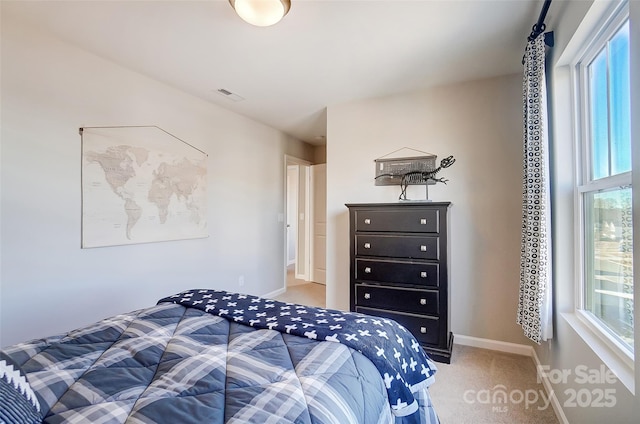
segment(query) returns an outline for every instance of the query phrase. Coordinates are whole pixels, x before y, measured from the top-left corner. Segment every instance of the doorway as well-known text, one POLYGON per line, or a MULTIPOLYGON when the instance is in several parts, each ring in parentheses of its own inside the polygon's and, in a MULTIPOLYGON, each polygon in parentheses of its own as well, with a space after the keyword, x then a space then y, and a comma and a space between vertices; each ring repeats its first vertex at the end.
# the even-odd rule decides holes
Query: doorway
MULTIPOLYGON (((309 281, 309 251, 310 229, 308 223, 310 206, 309 185, 309 172, 311 164, 304 160, 286 155, 285 160, 286 164, 285 201, 285 228, 286 234, 285 251, 285 268, 296 280, 309 281)), ((285 279, 285 290, 287 287, 287 279, 285 279)))
POLYGON ((324 211, 326 207, 325 173, 317 172, 317 166, 301 159, 285 155, 285 215, 284 219, 285 227, 284 294, 278 296, 277 300, 323 307, 326 303, 326 292, 324 284, 324 259, 325 255, 324 230, 322 223, 326 220, 324 211), (322 184, 320 192, 314 189, 320 179, 322 184), (320 238, 316 235, 318 228, 322 228, 320 238), (318 239, 322 239, 321 248, 317 244, 318 239), (317 204, 320 208, 321 213, 313 206, 317 204), (317 278, 321 284, 314 283, 317 278), (318 196, 322 197, 319 202, 318 196))
POLYGON ((299 165, 287 165, 286 186, 286 240, 287 250, 286 261, 287 269, 295 267, 296 259, 297 237, 298 227, 296 218, 298 213, 298 197, 299 175, 299 165))

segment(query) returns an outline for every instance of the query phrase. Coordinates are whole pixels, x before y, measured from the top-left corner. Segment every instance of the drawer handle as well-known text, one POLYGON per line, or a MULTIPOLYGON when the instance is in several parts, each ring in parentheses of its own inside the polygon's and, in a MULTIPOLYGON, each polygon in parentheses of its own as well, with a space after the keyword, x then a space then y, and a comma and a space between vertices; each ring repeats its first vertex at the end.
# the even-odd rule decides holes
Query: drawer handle
POLYGON ((421 278, 427 278, 428 275, 426 271, 422 271, 420 274, 421 278))
POLYGON ((422 252, 426 252, 427 251, 427 247, 426 245, 422 245, 421 244, 420 249, 422 252))
POLYGON ((426 334, 427 332, 427 328, 425 327, 420 327, 420 331, 422 334, 426 334))
POLYGON ((371 273, 372 269, 369 267, 365 267, 364 272, 367 273, 371 273))
POLYGON ((371 224, 371 220, 369 218, 365 218, 367 219, 364 219, 364 223, 368 225, 369 224, 371 224))
POLYGON ((427 223, 427 219, 425 218, 421 218, 420 220, 420 224, 422 225, 426 225, 427 223))
POLYGON ((425 298, 421 298, 420 300, 420 304, 422 305, 426 305, 427 304, 427 300, 425 298))
POLYGON ((370 299, 371 297, 370 293, 365 293, 364 296, 365 299, 370 299))
POLYGON ((364 243, 364 247, 365 249, 369 249, 371 248, 371 244, 369 243, 364 243))

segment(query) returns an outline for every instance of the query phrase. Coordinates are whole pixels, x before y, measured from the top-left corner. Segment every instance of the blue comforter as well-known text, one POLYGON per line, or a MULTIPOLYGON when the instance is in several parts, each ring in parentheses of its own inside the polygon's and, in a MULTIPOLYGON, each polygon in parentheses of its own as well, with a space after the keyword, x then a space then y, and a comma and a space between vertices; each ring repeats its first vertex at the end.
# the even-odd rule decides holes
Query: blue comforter
POLYGON ((160 300, 160 302, 173 302, 186 306, 194 307, 218 316, 257 328, 266 328, 315 340, 322 340, 344 344, 365 355, 376 367, 384 380, 391 408, 395 415, 404 416, 414 413, 418 409, 413 393, 432 384, 436 366, 430 361, 417 341, 405 328, 392 320, 360 314, 293 304, 247 295, 207 289, 193 289, 160 300))
POLYGON ((19 344, 2 350, 20 366, 39 401, 44 423, 80 422, 125 423, 352 423, 438 423, 426 390, 422 388, 413 393, 419 410, 403 418, 392 415, 384 380, 372 362, 362 354, 344 344, 320 341, 268 329, 259 329, 208 313, 202 310, 171 303, 161 303, 153 307, 109 318, 90 326, 61 335, 19 344))

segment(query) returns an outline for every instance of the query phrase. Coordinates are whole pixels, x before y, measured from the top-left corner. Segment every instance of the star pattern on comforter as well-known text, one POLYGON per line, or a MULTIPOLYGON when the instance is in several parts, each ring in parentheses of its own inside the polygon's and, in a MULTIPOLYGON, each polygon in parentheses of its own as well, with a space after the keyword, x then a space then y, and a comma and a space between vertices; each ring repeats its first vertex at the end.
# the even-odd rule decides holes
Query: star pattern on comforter
POLYGON ((291 334, 314 340, 322 340, 344 344, 360 352, 373 363, 384 380, 391 408, 395 416, 405 416, 413 413, 419 408, 412 394, 427 387, 432 383, 437 369, 411 333, 395 321, 383 318, 361 314, 294 304, 248 295, 208 289, 192 289, 162 299, 157 303, 170 302, 198 309, 234 322, 257 328, 276 330, 282 333, 291 334))

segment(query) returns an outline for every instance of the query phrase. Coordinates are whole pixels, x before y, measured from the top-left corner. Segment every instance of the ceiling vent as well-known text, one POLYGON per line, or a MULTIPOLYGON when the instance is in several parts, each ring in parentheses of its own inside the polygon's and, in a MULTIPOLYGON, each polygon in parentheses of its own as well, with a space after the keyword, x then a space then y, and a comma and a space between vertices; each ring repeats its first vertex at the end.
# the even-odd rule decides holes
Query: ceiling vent
POLYGON ((216 90, 216 92, 227 99, 231 101, 237 102, 245 100, 244 98, 228 90, 221 88, 216 90))

